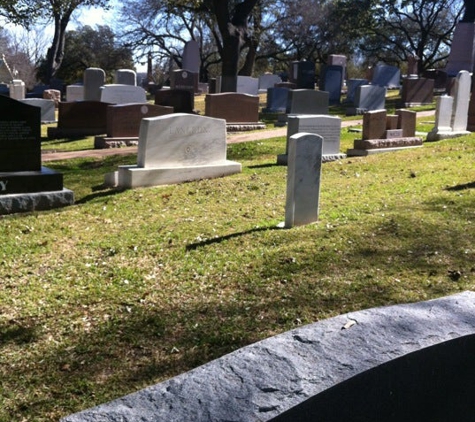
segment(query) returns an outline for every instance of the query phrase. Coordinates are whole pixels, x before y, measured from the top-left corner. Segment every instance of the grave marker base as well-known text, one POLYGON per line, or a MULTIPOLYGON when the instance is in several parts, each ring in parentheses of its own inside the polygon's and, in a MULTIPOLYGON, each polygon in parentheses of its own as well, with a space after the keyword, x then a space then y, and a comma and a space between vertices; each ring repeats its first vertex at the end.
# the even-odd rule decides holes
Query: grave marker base
POLYGON ((176 167, 162 168, 146 168, 135 166, 119 166, 119 171, 105 176, 105 184, 110 186, 116 183, 117 187, 122 188, 153 187, 153 186, 173 184, 187 182, 197 180, 222 177, 242 172, 242 167, 240 163, 226 160, 225 162, 199 166, 176 167))
POLYGON ((3 195, 0 196, 0 215, 4 215, 24 212, 41 211, 63 207, 74 204, 74 193, 70 190, 62 188, 62 190, 31 193, 23 193, 3 195))
POLYGON ((421 145, 417 145, 415 146, 397 147, 385 148, 363 149, 348 149, 346 154, 350 157, 351 156, 365 156, 377 154, 381 153, 392 152, 402 150, 417 148, 421 148, 423 146, 421 145))

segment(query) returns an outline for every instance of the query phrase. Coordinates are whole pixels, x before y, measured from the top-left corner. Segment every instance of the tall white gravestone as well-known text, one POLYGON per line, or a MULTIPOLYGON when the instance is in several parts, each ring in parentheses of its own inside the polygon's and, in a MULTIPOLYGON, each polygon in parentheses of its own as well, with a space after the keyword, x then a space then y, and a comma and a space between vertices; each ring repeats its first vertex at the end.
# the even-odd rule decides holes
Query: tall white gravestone
POLYGON ((434 128, 428 133, 427 140, 432 141, 449 138, 462 136, 470 133, 467 129, 469 104, 470 98, 471 77, 469 71, 460 71, 457 76, 454 85, 453 96, 444 95, 437 98, 436 119, 434 128))
POLYGON ((323 138, 315 134, 303 133, 299 133, 290 137, 289 142, 289 153, 287 183, 287 189, 285 213, 285 226, 286 228, 313 223, 318 221, 322 158, 323 138))

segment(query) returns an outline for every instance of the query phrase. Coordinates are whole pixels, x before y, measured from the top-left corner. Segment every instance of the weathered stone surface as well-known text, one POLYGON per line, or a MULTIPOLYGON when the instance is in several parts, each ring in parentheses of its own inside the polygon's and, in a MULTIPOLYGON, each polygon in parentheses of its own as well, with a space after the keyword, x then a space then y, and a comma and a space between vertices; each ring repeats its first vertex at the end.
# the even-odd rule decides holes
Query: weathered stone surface
POLYGON ((29 193, 5 195, 0 196, 0 215, 10 214, 23 212, 40 211, 49 210, 74 204, 74 193, 70 190, 63 188, 62 190, 45 192, 29 193))
POLYGON ((465 292, 460 294, 430 301, 365 310, 346 314, 296 329, 251 345, 167 381, 111 402, 62 419, 63 422, 214 421, 268 421, 289 409, 342 382, 395 359, 450 340, 475 334, 475 292, 465 292))
POLYGON ((421 138, 417 137, 409 137, 405 138, 399 138, 379 139, 365 140, 359 139, 354 141, 354 148, 359 149, 389 148, 401 146, 405 147, 410 146, 422 145, 423 142, 421 138))

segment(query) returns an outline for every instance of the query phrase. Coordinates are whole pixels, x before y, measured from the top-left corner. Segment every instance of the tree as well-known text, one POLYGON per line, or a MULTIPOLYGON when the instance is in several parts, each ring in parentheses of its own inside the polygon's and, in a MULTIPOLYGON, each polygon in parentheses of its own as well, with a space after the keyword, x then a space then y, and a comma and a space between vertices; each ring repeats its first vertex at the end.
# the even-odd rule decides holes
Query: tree
POLYGON ((122 14, 128 17, 133 16, 133 25, 123 31, 124 36, 132 40, 133 44, 137 45, 139 39, 147 42, 149 49, 155 44, 171 56, 178 65, 180 64, 181 50, 186 36, 190 39, 199 39, 201 45, 210 48, 206 53, 208 59, 215 63, 218 54, 221 61, 222 73, 222 90, 235 91, 240 58, 243 48, 251 45, 251 29, 249 25, 256 7, 262 0, 213 0, 191 1, 180 0, 171 2, 166 0, 127 0, 123 3, 122 14))
POLYGON ((52 78, 56 75, 61 65, 64 54, 66 29, 70 21, 72 14, 80 7, 107 7, 109 0, 4 0, 0 0, 0 14, 4 16, 12 22, 23 26, 27 28, 39 19, 48 20, 52 20, 54 24, 54 33, 51 45, 47 50, 46 61, 45 82, 49 83, 52 78))
POLYGON ((370 60, 397 64, 407 61, 408 56, 416 55, 420 58, 419 65, 419 71, 436 66, 447 58, 451 41, 451 37, 456 23, 462 12, 462 2, 458 0, 384 0, 380 1, 368 0, 363 0, 363 8, 357 9, 362 5, 350 0, 338 0, 334 9, 333 21, 345 22, 351 26, 351 35, 356 36, 359 41, 358 49, 370 60))
MULTIPOLYGON (((98 25, 95 29, 89 26, 84 26, 72 31, 67 31, 64 55, 61 67, 55 76, 68 84, 82 80, 84 70, 89 67, 98 67, 103 69, 106 73, 108 80, 112 82, 113 71, 124 68, 132 69, 134 67, 133 56, 131 49, 117 43, 115 35, 110 27, 98 25)), ((45 72, 46 62, 44 60, 38 74, 42 75, 45 72)))

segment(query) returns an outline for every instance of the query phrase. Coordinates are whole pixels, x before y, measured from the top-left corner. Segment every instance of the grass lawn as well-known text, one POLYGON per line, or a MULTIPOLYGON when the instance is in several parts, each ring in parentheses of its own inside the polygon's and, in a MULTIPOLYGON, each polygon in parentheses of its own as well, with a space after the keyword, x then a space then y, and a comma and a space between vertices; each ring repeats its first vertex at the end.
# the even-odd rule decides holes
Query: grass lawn
MULTIPOLYGON (((76 204, 63 209, 0 218, 0 382, 0 421, 56 421, 62 416, 108 401, 176 375, 253 342, 316 321, 350 311, 384 305, 425 300, 475 288, 475 135, 425 144, 421 148, 323 164, 319 223, 287 230, 275 228, 284 218, 286 168, 275 165, 277 155, 285 150, 285 138, 229 145, 227 158, 243 163, 243 173, 225 178, 199 181, 173 186, 117 191, 102 187, 103 175, 120 165, 136 163, 134 155, 50 162, 48 166, 64 173, 65 186, 75 192, 76 204)), ((351 147, 355 134, 343 130, 342 152, 351 147)), ((84 145, 67 144, 75 148, 87 148, 89 140, 83 140, 84 145)))

